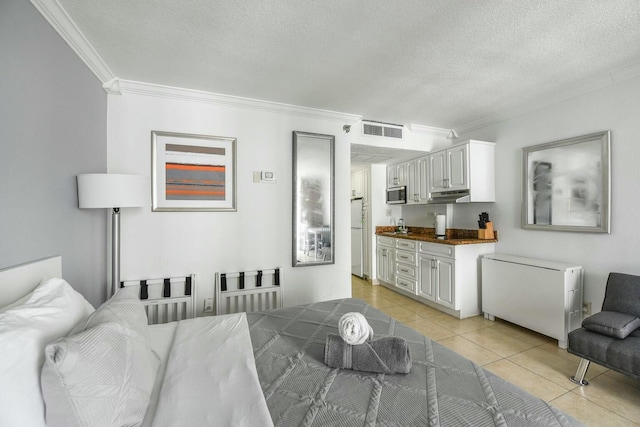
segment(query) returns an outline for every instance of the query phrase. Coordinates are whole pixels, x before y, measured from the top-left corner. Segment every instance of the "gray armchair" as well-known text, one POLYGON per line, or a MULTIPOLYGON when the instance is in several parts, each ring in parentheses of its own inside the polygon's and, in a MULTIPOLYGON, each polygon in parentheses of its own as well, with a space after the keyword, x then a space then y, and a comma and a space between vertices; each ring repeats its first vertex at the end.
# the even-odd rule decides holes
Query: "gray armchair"
POLYGON ((589 384, 584 378, 591 361, 640 380, 640 276, 617 273, 610 273, 607 282, 603 304, 601 312, 584 319, 582 327, 571 332, 568 336, 568 351, 582 358, 575 375, 570 379, 581 386, 589 384))

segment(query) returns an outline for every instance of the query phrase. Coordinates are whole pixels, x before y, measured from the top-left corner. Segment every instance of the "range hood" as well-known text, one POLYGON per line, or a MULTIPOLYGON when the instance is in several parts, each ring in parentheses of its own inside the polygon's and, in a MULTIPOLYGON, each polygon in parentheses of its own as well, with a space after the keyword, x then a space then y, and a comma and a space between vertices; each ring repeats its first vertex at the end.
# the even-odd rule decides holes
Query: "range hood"
POLYGON ((428 201, 429 204, 437 204, 460 203, 470 203, 470 192, 468 189, 466 190, 445 191, 434 193, 432 193, 428 201))

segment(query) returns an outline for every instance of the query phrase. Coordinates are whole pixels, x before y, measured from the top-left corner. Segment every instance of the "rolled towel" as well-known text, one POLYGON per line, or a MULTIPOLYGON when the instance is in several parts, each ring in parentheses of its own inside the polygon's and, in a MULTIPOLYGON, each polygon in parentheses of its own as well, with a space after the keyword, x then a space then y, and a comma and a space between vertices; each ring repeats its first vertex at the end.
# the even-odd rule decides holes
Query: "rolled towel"
POLYGON ((404 374, 409 373, 412 364, 408 345, 405 339, 400 337, 383 337, 370 342, 366 342, 360 345, 350 345, 344 342, 339 335, 329 334, 326 339, 324 357, 324 362, 328 367, 389 374, 400 373, 404 374))
POLYGON ((373 338, 374 333, 372 328, 364 316, 358 312, 350 312, 345 314, 340 318, 338 326, 339 334, 346 343, 352 345, 359 345, 373 338))

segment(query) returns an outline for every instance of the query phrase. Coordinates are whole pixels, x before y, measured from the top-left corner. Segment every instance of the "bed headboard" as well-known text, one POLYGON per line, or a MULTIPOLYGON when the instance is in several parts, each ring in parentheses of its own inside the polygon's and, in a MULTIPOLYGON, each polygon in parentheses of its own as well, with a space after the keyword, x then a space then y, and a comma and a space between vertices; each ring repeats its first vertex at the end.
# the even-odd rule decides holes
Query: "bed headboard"
POLYGON ((61 256, 50 257, 6 268, 0 270, 0 307, 3 307, 19 299, 34 290, 43 279, 56 278, 62 278, 61 256))

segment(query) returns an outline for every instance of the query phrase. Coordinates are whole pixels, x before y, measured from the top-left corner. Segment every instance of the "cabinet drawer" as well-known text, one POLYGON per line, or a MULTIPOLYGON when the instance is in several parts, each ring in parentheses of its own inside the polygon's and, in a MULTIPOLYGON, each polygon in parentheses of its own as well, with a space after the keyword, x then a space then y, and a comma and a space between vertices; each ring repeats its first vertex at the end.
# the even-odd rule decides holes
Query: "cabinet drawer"
POLYGON ((455 254, 453 245, 441 244, 425 242, 419 242, 419 253, 427 253, 446 256, 450 257, 454 257, 455 254))
POLYGON ((416 245, 417 241, 399 238, 397 239, 396 240, 396 248, 406 250, 416 251, 416 245))
POLYGON ((401 263, 397 263, 396 266, 396 274, 399 275, 414 279, 417 279, 417 269, 416 267, 401 263))
POLYGON ((394 247, 395 239, 391 237, 379 236, 377 236, 377 244, 380 245, 394 247))
POLYGON ((418 265, 417 264, 417 254, 414 252, 402 251, 404 250, 398 250, 396 253, 396 261, 402 263, 408 264, 414 266, 418 265))
POLYGON ((416 287, 416 281, 402 277, 398 276, 397 278, 396 276, 396 282, 395 284, 396 286, 412 293, 415 293, 416 287))

